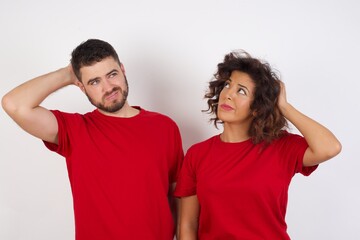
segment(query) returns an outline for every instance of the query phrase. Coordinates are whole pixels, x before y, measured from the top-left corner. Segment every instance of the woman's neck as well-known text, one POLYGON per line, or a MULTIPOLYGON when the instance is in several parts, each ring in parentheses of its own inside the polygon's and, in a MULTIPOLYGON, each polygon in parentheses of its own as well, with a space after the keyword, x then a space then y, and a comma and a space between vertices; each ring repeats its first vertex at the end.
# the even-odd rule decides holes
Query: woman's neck
POLYGON ((236 142, 242 142, 248 140, 250 137, 249 132, 248 134, 249 128, 250 127, 246 126, 237 124, 234 124, 224 123, 224 130, 220 137, 223 142, 235 143, 236 142))

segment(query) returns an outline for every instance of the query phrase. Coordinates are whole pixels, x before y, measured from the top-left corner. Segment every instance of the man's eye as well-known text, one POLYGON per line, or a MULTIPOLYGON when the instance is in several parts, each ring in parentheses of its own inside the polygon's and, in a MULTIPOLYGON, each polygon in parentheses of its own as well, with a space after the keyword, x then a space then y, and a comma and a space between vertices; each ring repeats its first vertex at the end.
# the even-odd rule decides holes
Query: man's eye
POLYGON ((90 84, 91 85, 96 85, 100 82, 97 80, 93 80, 95 81, 91 81, 90 84))
POLYGON ((118 74, 116 73, 112 73, 112 75, 111 73, 109 77, 112 78, 116 76, 118 74))

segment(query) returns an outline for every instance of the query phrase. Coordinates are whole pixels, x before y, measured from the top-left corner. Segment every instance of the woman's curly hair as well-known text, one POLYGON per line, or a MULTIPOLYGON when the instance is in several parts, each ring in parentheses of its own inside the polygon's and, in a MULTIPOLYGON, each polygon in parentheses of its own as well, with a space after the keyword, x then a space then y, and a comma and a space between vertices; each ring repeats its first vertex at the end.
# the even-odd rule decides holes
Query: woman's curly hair
POLYGON ((269 143, 274 139, 278 138, 284 133, 283 129, 288 127, 287 121, 278 108, 278 99, 280 92, 280 79, 277 74, 273 71, 268 63, 252 57, 247 52, 240 50, 241 51, 232 52, 226 55, 223 62, 217 65, 217 71, 214 75, 214 79, 209 82, 209 88, 204 97, 207 99, 208 109, 203 111, 216 116, 209 120, 213 121, 216 128, 218 123, 223 123, 218 117, 217 113, 218 109, 219 95, 223 88, 225 83, 229 78, 233 71, 240 71, 248 74, 255 84, 254 96, 253 101, 250 106, 250 109, 254 117, 249 129, 249 134, 255 144, 262 142, 269 143))

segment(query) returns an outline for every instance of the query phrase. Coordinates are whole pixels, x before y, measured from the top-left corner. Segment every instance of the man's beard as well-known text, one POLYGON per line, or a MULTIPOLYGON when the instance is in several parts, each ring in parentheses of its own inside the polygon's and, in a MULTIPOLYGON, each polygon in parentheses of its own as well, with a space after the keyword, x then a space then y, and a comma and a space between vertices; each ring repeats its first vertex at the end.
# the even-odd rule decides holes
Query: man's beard
POLYGON ((105 112, 112 113, 119 111, 124 105, 127 99, 128 93, 128 83, 126 78, 125 76, 125 81, 126 89, 122 89, 119 87, 115 87, 110 91, 104 94, 105 95, 101 98, 104 99, 113 93, 113 92, 118 91, 122 94, 122 98, 120 101, 114 100, 112 104, 108 106, 106 106, 102 103, 100 102, 96 102, 86 93, 85 93, 89 100, 92 105, 105 112))

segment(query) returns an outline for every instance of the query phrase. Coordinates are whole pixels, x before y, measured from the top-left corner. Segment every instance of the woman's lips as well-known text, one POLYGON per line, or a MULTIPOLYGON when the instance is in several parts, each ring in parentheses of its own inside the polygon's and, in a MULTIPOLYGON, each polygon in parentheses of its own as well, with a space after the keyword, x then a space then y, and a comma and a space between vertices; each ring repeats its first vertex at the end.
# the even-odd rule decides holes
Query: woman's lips
POLYGON ((222 109, 226 111, 230 111, 234 109, 235 108, 233 108, 230 106, 226 104, 222 104, 220 105, 221 109, 222 109))

